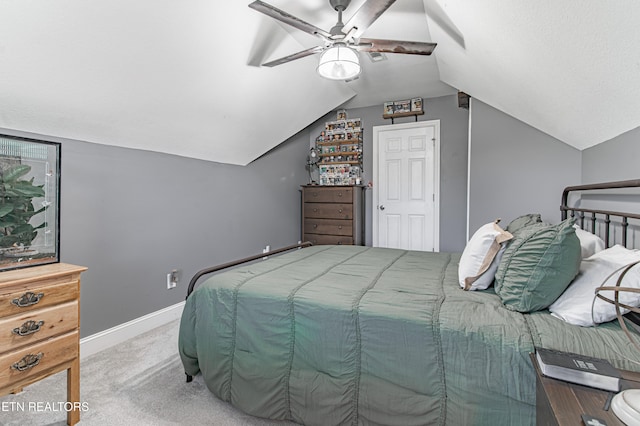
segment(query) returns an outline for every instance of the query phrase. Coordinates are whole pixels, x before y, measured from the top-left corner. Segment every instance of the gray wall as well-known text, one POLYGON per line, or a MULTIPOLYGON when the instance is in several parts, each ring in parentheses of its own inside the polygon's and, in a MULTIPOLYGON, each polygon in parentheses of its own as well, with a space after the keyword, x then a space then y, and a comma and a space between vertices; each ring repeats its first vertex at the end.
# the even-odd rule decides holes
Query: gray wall
MULTIPOLYGON (((466 221, 467 149, 469 111, 458 107, 456 95, 424 99, 425 114, 418 117, 418 121, 440 120, 441 129, 440 156, 441 165, 440 188, 440 251, 462 251, 466 243, 465 225, 466 221)), ((382 104, 370 107, 347 109, 347 118, 362 118, 364 129, 363 153, 364 157, 363 174, 365 183, 372 181, 373 159, 373 126, 391 125, 391 120, 382 118, 382 104)), ((369 189, 366 196, 366 245, 372 245, 372 195, 369 189)), ((313 146, 315 139, 323 129, 326 121, 336 120, 336 113, 332 112, 310 126, 310 146, 313 146)), ((413 117, 395 119, 396 124, 415 121, 413 117)))
MULTIPOLYGON (((640 127, 639 127, 610 140, 584 150, 582 154, 582 176, 584 184, 636 179, 640 179, 640 171, 637 163, 640 158, 640 127)), ((580 200, 574 204, 589 208, 602 208, 606 206, 607 210, 626 212, 639 212, 638 197, 640 190, 621 190, 603 192, 596 191, 582 194, 580 200)), ((631 219, 629 223, 628 234, 628 247, 640 247, 640 221, 631 219)), ((613 224, 609 240, 610 245, 622 242, 622 229, 619 224, 620 218, 612 216, 611 220, 613 224)), ((596 232, 604 239, 605 235, 602 228, 596 227, 596 232)))
MULTIPOLYGON (((304 166, 309 140, 308 132, 304 131, 245 167, 221 164, 162 154, 52 138, 46 139, 62 142, 61 223, 61 261, 87 266, 89 270, 83 275, 81 294, 81 336, 87 336, 185 300, 187 283, 195 272, 203 268, 261 252, 266 244, 274 248, 298 242, 300 233, 300 200, 299 185, 306 182, 307 174, 304 166), (166 290, 166 274, 175 268, 182 271, 181 281, 175 290, 166 290)), ((37 135, 2 131, 2 133, 43 139, 37 135)))
POLYGON ((563 188, 569 185, 575 185, 581 183, 581 152, 558 140, 473 98, 471 102, 470 163, 469 230, 471 236, 481 225, 500 217, 504 226, 519 215, 530 213, 541 213, 543 219, 556 224, 560 219, 559 207, 563 188))
POLYGON ((640 159, 640 126, 615 138, 584 150, 582 153, 582 180, 584 184, 591 183, 635 179, 640 179, 639 161, 640 159))

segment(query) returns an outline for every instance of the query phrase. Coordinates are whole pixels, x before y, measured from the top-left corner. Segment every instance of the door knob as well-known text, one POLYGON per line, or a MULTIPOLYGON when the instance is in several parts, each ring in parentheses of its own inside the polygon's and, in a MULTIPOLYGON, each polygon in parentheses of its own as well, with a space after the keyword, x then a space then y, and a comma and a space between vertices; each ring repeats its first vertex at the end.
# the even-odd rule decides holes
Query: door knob
POLYGON ((385 206, 384 205, 380 205, 379 208, 381 210, 385 210, 385 206))

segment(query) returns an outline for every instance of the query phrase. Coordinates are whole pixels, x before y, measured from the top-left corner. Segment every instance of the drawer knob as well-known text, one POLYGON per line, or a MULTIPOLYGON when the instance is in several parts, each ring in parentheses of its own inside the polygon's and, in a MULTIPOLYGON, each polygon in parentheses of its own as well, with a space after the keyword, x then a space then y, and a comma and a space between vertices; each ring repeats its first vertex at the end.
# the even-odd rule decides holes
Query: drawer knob
POLYGON ((32 292, 27 292, 19 298, 12 300, 12 304, 18 307, 26 307, 37 304, 44 295, 44 293, 40 293, 36 294, 32 292))
POLYGON ((18 371, 25 371, 30 369, 38 365, 44 354, 40 352, 37 354, 28 354, 24 356, 21 360, 13 364, 11 368, 18 371))
POLYGON ((343 211, 343 209, 339 209, 339 213, 342 213, 343 211))
POLYGON ((342 197, 342 192, 338 192, 338 197, 342 197))
POLYGON ((314 224, 313 227, 315 229, 319 226, 316 224, 314 224))
POLYGON ((338 228, 339 229, 341 230, 342 229, 342 225, 339 225, 338 228))
POLYGON ((28 320, 20 327, 12 329, 13 334, 21 336, 26 336, 38 332, 44 324, 44 321, 41 320, 37 322, 32 320, 28 320))

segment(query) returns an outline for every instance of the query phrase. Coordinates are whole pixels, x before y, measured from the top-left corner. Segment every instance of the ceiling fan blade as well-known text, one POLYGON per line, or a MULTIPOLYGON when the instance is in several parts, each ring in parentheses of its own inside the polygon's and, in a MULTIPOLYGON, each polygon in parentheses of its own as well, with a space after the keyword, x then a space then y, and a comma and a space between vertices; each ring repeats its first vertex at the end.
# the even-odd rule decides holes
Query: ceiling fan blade
POLYGON ((331 35, 331 34, 288 13, 259 0, 257 0, 249 4, 249 7, 264 14, 300 30, 313 35, 318 36, 321 38, 328 39, 331 35))
POLYGON ((367 0, 345 24, 343 30, 345 34, 352 30, 352 28, 357 28, 353 34, 353 37, 357 39, 361 35, 365 32, 367 28, 385 12, 396 0, 367 0))
POLYGON ((423 55, 430 55, 437 45, 437 43, 405 41, 394 40, 374 39, 360 38, 359 43, 352 46, 359 51, 393 53, 423 55))
POLYGON ((262 64, 264 66, 268 67, 272 67, 292 61, 298 59, 306 57, 316 53, 322 52, 325 48, 321 46, 317 46, 312 48, 308 49, 286 56, 279 59, 262 64))

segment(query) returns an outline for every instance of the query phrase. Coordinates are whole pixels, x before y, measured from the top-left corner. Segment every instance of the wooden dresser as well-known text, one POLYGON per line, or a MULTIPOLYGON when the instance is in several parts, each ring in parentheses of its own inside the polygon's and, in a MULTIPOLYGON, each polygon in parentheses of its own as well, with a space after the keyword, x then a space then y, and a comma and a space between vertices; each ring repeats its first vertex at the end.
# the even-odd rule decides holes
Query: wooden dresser
POLYGON ((0 273, 0 396, 21 391, 23 387, 56 373, 67 370, 67 394, 68 404, 64 407, 67 412, 67 424, 72 425, 79 421, 80 413, 79 311, 80 275, 87 268, 61 263, 19 269, 0 273))
POLYGON ((361 186, 333 186, 303 185, 302 190, 302 240, 311 242, 315 244, 364 245, 364 194, 365 188, 361 186))

